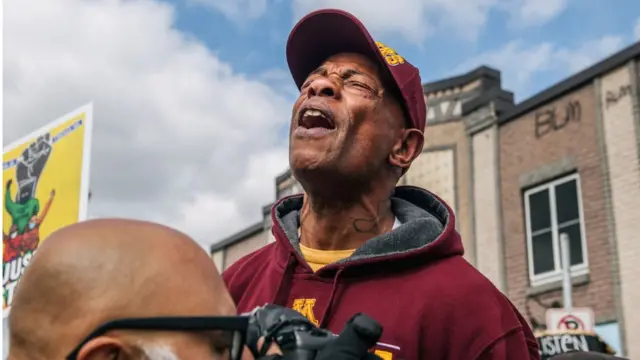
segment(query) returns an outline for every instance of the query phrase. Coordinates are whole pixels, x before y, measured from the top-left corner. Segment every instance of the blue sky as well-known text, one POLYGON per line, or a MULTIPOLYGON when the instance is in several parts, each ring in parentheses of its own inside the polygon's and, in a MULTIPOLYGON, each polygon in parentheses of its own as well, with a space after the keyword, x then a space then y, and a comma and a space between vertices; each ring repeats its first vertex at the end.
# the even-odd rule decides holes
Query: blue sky
POLYGON ((278 81, 279 85, 294 87, 288 79, 284 51, 287 35, 293 24, 305 11, 326 6, 346 9, 361 17, 376 38, 390 45, 419 68, 424 82, 436 80, 469 70, 482 63, 502 69, 505 86, 515 92, 518 101, 530 96, 592 63, 632 43, 635 39, 640 13, 640 0, 514 0, 510 1, 474 0, 450 0, 455 6, 442 1, 395 0, 402 6, 420 14, 407 21, 401 17, 401 11, 392 10, 391 15, 399 15, 391 21, 383 18, 391 6, 382 2, 378 6, 372 1, 237 0, 166 0, 176 7, 178 29, 195 37, 206 44, 222 60, 232 64, 235 70, 268 82, 278 81), (451 22, 441 19, 451 17, 451 22), (252 10, 245 12, 246 6, 252 10))

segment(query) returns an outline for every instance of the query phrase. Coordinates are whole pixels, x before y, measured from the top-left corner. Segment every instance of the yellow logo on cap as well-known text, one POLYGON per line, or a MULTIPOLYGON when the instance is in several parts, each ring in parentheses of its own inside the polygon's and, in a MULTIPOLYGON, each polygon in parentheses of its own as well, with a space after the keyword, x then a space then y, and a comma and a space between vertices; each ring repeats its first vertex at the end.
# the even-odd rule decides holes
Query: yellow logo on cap
POLYGON ((394 66, 405 63, 405 59, 401 56, 393 49, 387 46, 380 42, 376 42, 377 47, 378 45, 379 50, 383 56, 384 56, 385 60, 389 65, 394 66))

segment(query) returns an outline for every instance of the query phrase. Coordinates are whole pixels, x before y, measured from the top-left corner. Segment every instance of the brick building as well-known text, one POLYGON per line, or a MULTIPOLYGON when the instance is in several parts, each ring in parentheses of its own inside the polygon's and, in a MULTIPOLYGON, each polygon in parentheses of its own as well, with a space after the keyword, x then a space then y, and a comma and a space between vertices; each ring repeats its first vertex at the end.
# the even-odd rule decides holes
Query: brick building
POLYGON ((617 350, 633 358, 640 357, 640 338, 634 330, 640 328, 640 311, 633 304, 640 303, 639 279, 631 274, 640 273, 640 266, 636 264, 640 246, 640 118, 638 90, 640 47, 637 43, 524 101, 472 134, 476 197, 475 219, 478 248, 492 248, 478 259, 477 266, 496 283, 502 282, 507 295, 534 325, 545 323, 544 311, 551 305, 562 305, 559 233, 567 233, 570 238, 574 306, 591 307, 595 313, 597 330, 603 333, 617 350), (495 263, 492 273, 479 265, 483 263, 495 263))
MULTIPOLYGON (((559 233, 567 233, 570 238, 574 306, 587 306, 594 310, 598 332, 615 348, 631 358, 640 358, 640 308, 640 216, 640 43, 637 43, 517 104, 513 104, 513 94, 501 88, 500 72, 484 66, 463 75, 430 83, 424 85, 428 111, 425 150, 400 182, 426 188, 436 193, 448 202, 457 214, 457 227, 464 239, 465 257, 510 298, 534 326, 545 323, 544 311, 551 306, 562 305, 559 233)), ((263 208, 263 221, 215 245, 211 250, 219 266, 226 268, 241 255, 273 241, 270 231, 269 205, 263 208)), ((276 179, 276 198, 302 190, 288 171, 276 179)))

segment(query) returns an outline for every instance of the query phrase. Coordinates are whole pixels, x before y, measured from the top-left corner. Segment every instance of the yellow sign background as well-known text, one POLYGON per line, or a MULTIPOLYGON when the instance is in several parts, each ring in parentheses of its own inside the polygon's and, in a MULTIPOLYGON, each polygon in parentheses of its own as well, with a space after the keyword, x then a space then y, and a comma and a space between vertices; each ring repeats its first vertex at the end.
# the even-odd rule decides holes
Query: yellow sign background
MULTIPOLYGON (((86 216, 86 204, 88 196, 88 159, 90 127, 90 108, 65 116, 44 128, 35 132, 15 145, 5 149, 3 155, 3 181, 2 185, 3 193, 3 237, 9 233, 12 225, 12 219, 5 206, 5 194, 7 181, 12 180, 11 189, 11 198, 15 200, 18 189, 18 182, 16 178, 16 168, 14 160, 19 159, 23 151, 41 136, 50 133, 52 149, 38 181, 35 196, 39 201, 39 215, 43 212, 51 195, 51 191, 56 190, 50 207, 39 228, 40 244, 53 232, 67 225, 83 220, 86 216)), ((10 269, 9 263, 3 261, 3 282, 5 286, 3 300, 3 309, 5 313, 10 304, 11 295, 7 297, 7 288, 18 281, 9 281, 8 285, 6 272, 10 269)), ((3 240, 3 252, 5 246, 3 240)))

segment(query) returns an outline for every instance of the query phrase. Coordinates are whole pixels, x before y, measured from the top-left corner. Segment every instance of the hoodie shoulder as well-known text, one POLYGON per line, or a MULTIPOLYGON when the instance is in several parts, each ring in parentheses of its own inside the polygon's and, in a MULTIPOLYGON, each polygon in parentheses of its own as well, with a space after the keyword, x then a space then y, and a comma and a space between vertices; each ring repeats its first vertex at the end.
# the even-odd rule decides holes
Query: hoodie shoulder
POLYGON ((239 259, 223 272, 222 276, 225 283, 235 302, 237 302, 241 292, 243 292, 255 276, 255 274, 261 271, 263 267, 267 266, 272 258, 274 253, 276 250, 276 243, 271 243, 239 259))
POLYGON ((442 301, 438 304, 436 312, 431 311, 431 316, 435 317, 442 326, 441 332, 454 340, 470 354, 480 354, 493 344, 505 338, 511 339, 510 334, 517 334, 516 344, 508 343, 512 346, 518 347, 523 354, 529 354, 533 337, 531 330, 526 321, 505 295, 486 277, 460 256, 442 260, 439 264, 438 275, 434 276, 433 272, 423 278, 425 282, 438 289, 438 294, 442 301), (464 324, 464 326, 450 326, 453 324, 464 324))

